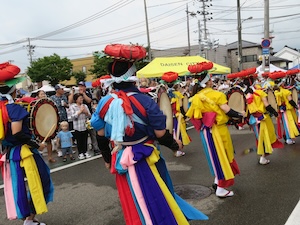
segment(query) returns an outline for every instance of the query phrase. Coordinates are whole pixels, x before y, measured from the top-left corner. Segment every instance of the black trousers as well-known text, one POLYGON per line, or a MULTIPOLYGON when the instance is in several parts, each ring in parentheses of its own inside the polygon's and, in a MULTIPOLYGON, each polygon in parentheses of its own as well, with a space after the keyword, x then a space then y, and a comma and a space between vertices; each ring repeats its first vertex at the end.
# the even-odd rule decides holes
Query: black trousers
POLYGON ((77 143, 78 154, 84 153, 83 154, 87 152, 87 144, 88 136, 88 132, 87 130, 83 131, 79 131, 75 130, 74 136, 75 136, 77 143))

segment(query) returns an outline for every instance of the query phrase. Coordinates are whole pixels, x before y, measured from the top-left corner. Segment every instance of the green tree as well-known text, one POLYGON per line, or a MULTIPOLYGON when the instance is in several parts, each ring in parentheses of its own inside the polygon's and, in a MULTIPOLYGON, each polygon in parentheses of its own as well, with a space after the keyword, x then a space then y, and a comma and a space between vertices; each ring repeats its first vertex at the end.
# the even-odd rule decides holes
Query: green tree
POLYGON ((29 67, 28 68, 28 75, 32 80, 34 82, 41 82, 45 80, 49 81, 50 84, 54 85, 62 81, 66 80, 70 80, 71 76, 72 66, 73 68, 71 61, 65 57, 66 58, 62 58, 58 55, 56 54, 52 54, 54 55, 44 57, 32 62, 31 66, 29 67))
POLYGON ((92 65, 92 67, 89 71, 95 75, 94 78, 98 78, 104 75, 106 75, 108 74, 107 70, 107 66, 112 60, 112 59, 105 56, 104 55, 103 50, 102 53, 97 53, 99 52, 94 53, 94 65, 92 65))
POLYGON ((72 72, 72 77, 73 75, 76 80, 76 83, 79 83, 81 81, 85 81, 86 77, 87 77, 86 73, 85 73, 82 71, 76 71, 72 72))

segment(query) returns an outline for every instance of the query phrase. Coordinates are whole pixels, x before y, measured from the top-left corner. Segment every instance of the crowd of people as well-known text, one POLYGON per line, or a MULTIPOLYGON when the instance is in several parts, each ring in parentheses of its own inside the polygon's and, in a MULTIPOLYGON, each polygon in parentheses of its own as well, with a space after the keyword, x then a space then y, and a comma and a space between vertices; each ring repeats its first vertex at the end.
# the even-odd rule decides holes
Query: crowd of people
MULTIPOLYGON (((21 97, 16 99, 21 104, 23 100, 28 102, 46 98, 52 100, 57 108, 58 125, 56 131, 57 135, 62 129, 62 124, 68 123, 68 127, 64 126, 65 131, 69 130, 72 135, 72 140, 71 147, 75 147, 72 151, 71 158, 69 159, 75 160, 75 158, 72 154, 78 151, 78 158, 81 159, 89 158, 92 156, 88 150, 90 150, 95 155, 101 155, 96 138, 96 133, 94 129, 87 124, 98 102, 98 98, 93 98, 92 94, 86 88, 85 82, 82 81, 78 83, 77 87, 73 86, 70 92, 66 91, 64 86, 60 84, 54 85, 55 94, 51 95, 47 94, 44 90, 39 90, 34 98, 21 97), (91 147, 89 147, 88 142, 90 142, 91 147), (88 141, 89 137, 91 141, 88 141)), ((59 157, 63 157, 63 161, 66 162, 66 158, 64 154, 64 145, 59 135, 52 139, 47 139, 46 144, 48 162, 55 163, 57 159, 53 155, 54 151, 57 151, 59 157)), ((69 152, 67 152, 68 156, 69 152)))

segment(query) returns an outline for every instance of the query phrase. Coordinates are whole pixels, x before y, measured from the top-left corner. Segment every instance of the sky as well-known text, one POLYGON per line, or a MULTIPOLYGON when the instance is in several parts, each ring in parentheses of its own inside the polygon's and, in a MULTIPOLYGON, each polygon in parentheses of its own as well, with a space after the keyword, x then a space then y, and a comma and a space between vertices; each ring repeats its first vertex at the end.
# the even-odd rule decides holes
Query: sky
MULTIPOLYGON (((117 43, 126 44, 137 44, 147 47, 149 38, 151 49, 164 49, 188 46, 188 29, 190 34, 190 45, 198 45, 199 31, 203 40, 205 34, 204 29, 203 4, 201 0, 89 0, 82 1, 78 0, 11 0, 6 2, 0 13, 0 28, 1 32, 0 39, 0 63, 9 61, 21 68, 21 72, 25 72, 31 60, 35 60, 55 53, 62 57, 66 57, 70 59, 81 58, 91 55, 94 51, 102 51, 107 44, 117 43), (32 56, 30 59, 28 46, 32 46, 32 56), (187 8, 189 13, 187 23, 187 8), (197 22, 200 21, 200 30, 197 22), (145 15, 147 11, 147 21, 145 15)), ((300 0, 269 0, 269 25, 272 42, 271 46, 275 52, 280 50, 286 45, 292 48, 300 49, 300 0)), ((236 42, 238 38, 237 25, 237 0, 213 0, 205 3, 207 39, 218 40, 220 45, 224 45, 236 42)), ((264 37, 264 0, 240 0, 242 27, 242 39, 249 42, 260 43, 264 37)))

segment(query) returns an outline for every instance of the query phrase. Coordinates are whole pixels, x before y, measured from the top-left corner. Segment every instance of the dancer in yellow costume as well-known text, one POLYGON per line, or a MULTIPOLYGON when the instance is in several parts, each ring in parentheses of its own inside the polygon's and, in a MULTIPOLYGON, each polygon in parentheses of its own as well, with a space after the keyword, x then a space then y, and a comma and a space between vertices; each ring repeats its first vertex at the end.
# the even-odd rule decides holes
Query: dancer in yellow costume
MULTIPOLYGON (((296 102, 292 100, 292 92, 284 87, 285 83, 285 79, 281 77, 277 79, 275 81, 276 85, 277 84, 275 87, 275 92, 274 92, 279 109, 279 113, 281 120, 282 126, 284 130, 284 137, 286 144, 295 144, 295 137, 299 136, 299 130, 297 124, 298 119, 296 113, 295 109, 298 109, 298 106, 296 102)), ((278 77, 273 77, 271 73, 270 77, 277 78, 278 77)), ((283 76, 286 74, 282 73, 282 77, 283 76)))
POLYGON ((244 79, 244 84, 247 86, 247 90, 245 92, 247 105, 250 115, 249 123, 252 127, 255 134, 257 145, 257 153, 260 157, 259 164, 264 165, 270 163, 270 160, 266 158, 267 155, 272 154, 274 148, 282 148, 283 146, 281 142, 277 140, 277 137, 275 131, 274 125, 271 119, 270 114, 277 117, 278 115, 277 111, 270 105, 267 99, 267 93, 262 89, 260 84, 256 81, 256 85, 253 85, 254 80, 253 75, 244 79))
POLYGON ((190 99, 191 105, 186 115, 191 118, 191 121, 194 125, 196 129, 200 131, 200 135, 211 173, 215 178, 213 187, 216 189, 216 196, 221 197, 226 197, 233 196, 234 192, 226 189, 234 184, 234 179, 235 175, 240 173, 238 166, 234 158, 234 150, 230 134, 227 125, 229 117, 244 117, 245 112, 240 113, 233 110, 228 106, 226 95, 223 93, 212 89, 213 84, 207 71, 204 71, 194 77, 197 79, 193 89, 193 97, 190 99))
MULTIPOLYGON (((168 86, 168 95, 170 99, 172 109, 173 119, 173 134, 176 135, 179 131, 179 135, 178 138, 182 141, 183 146, 187 146, 191 141, 191 140, 186 130, 186 123, 185 119, 186 119, 185 113, 183 109, 183 99, 184 97, 181 91, 185 91, 180 87, 180 82, 181 82, 178 78, 178 73, 170 71, 163 74, 162 79, 160 82, 168 86)), ((179 157, 185 155, 185 152, 181 151, 177 151, 175 154, 176 157, 179 157)))

